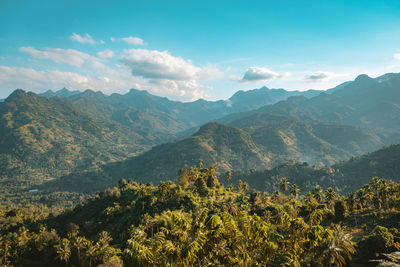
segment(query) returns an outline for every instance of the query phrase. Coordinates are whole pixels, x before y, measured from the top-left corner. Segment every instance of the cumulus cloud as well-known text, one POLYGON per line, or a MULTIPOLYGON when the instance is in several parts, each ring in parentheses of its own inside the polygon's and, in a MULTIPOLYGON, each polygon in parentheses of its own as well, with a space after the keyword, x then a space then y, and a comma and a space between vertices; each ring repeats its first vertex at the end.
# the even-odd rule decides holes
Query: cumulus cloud
POLYGON ((101 51, 97 53, 97 56, 101 58, 112 58, 114 56, 114 52, 112 50, 106 49, 108 50, 101 51))
POLYGON ((96 57, 73 49, 50 48, 38 49, 31 47, 21 47, 20 51, 38 59, 50 60, 57 63, 70 65, 79 68, 74 72, 68 72, 1 66, 0 72, 0 88, 22 88, 26 90, 41 91, 45 89, 57 89, 65 87, 77 90, 91 89, 100 90, 106 93, 124 92, 131 88, 143 89, 155 94, 165 96, 175 100, 190 101, 200 98, 208 98, 207 92, 212 89, 200 82, 221 77, 225 74, 214 65, 196 66, 189 60, 173 56, 167 51, 163 51, 140 49, 134 49, 124 50, 120 58, 120 63, 116 64, 103 60, 115 56, 113 50, 106 50, 98 52, 96 57))
POLYGON ((241 82, 247 83, 248 82, 257 82, 275 79, 278 78, 284 78, 290 76, 290 73, 286 72, 282 74, 281 74, 274 72, 267 68, 259 67, 249 67, 242 78, 238 80, 237 76, 231 76, 230 80, 237 80, 241 82))
POLYGON ((201 70, 202 69, 198 67, 180 57, 171 56, 168 51, 163 51, 140 49, 130 49, 128 50, 124 50, 121 60, 126 66, 130 67, 133 76, 139 76, 150 79, 186 80, 195 79, 201 70))
POLYGON ((396 53, 398 54, 394 54, 394 58, 400 60, 400 53, 396 53))
POLYGON ((145 45, 145 44, 144 40, 138 37, 128 36, 130 37, 116 38, 112 37, 109 39, 113 42, 117 42, 122 41, 128 44, 134 45, 138 45, 141 46, 145 45))
POLYGON ((307 82, 318 82, 323 81, 329 79, 333 76, 332 73, 323 71, 319 71, 312 74, 308 75, 305 76, 304 80, 307 82))
POLYGON ((210 65, 203 67, 195 66, 190 60, 186 60, 180 57, 173 56, 167 51, 162 51, 142 49, 131 49, 123 51, 122 56, 120 60, 129 68, 133 76, 141 77, 148 80, 153 87, 153 93, 169 96, 181 100, 192 100, 200 98, 207 98, 206 92, 212 88, 200 84, 198 80, 208 80, 216 78, 220 78, 224 75, 216 66, 210 65))
POLYGON ((97 58, 85 53, 75 50, 71 49, 51 48, 47 48, 43 50, 38 50, 32 47, 20 47, 18 51, 26 53, 35 58, 40 59, 47 59, 57 63, 67 64, 72 66, 81 67, 85 63, 91 63, 95 62, 99 63, 97 58))
POLYGON ((86 34, 82 36, 74 32, 73 32, 71 36, 70 37, 71 40, 81 43, 94 44, 102 44, 105 42, 103 41, 98 41, 94 40, 92 36, 87 33, 86 34))
POLYGON ((129 37, 121 38, 121 40, 129 44, 136 45, 144 45, 144 43, 143 39, 142 39, 138 37, 130 37, 132 36, 129 37))

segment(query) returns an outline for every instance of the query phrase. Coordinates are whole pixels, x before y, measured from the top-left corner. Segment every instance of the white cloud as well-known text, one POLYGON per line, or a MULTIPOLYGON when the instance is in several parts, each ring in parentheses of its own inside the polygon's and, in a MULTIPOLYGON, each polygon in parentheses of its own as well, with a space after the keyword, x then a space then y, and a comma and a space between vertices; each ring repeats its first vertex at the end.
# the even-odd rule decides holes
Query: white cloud
POLYGON ((56 70, 52 71, 39 71, 29 68, 24 68, 4 66, 0 66, 0 89, 5 90, 5 89, 12 90, 17 88, 21 88, 28 91, 42 92, 48 89, 57 90, 64 87, 74 90, 82 90, 91 89, 97 91, 99 90, 107 94, 116 93, 125 93, 131 88, 146 90, 153 94, 165 96, 175 100, 188 101, 192 101, 201 98, 208 98, 206 91, 212 88, 200 84, 195 80, 181 81, 165 80, 167 79, 147 80, 130 75, 130 70, 123 66, 114 69, 106 68, 98 74, 88 75, 84 75, 73 72, 64 72, 56 70))
POLYGON ((47 59, 57 63, 61 63, 70 65, 80 67, 85 63, 91 63, 95 62, 99 63, 99 59, 88 54, 75 50, 71 49, 51 48, 46 48, 43 50, 38 50, 32 47, 20 47, 19 50, 21 52, 27 53, 31 56, 38 59, 47 59))
POLYGON ((196 80, 181 81, 161 79, 156 80, 150 80, 150 85, 145 87, 149 87, 149 91, 155 94, 159 95, 163 95, 173 99, 177 99, 183 101, 193 101, 200 98, 208 98, 206 91, 213 89, 210 87, 199 84, 196 80))
POLYGON ((114 52, 112 50, 106 49, 108 50, 101 51, 97 53, 97 56, 101 58, 112 58, 114 56, 114 52))
POLYGON ((102 91, 106 93, 123 93, 131 88, 144 89, 157 95, 167 96, 172 99, 184 101, 189 101, 201 98, 208 98, 207 91, 213 89, 199 82, 223 77, 224 73, 215 66, 210 64, 203 67, 196 66, 189 60, 173 56, 167 51, 161 51, 141 49, 134 49, 124 50, 120 58, 121 64, 110 62, 106 64, 104 59, 116 56, 112 50, 106 50, 98 52, 96 57, 73 49, 52 48, 36 49, 32 47, 20 47, 20 51, 38 59, 50 60, 57 63, 70 65, 79 68, 74 72, 69 72, 42 70, 2 66, 0 76, 0 88, 20 88, 38 92, 49 89, 55 90, 65 87, 76 90, 90 89, 102 91))
POLYGON ((138 37, 128 36, 130 37, 116 38, 112 37, 109 39, 113 42, 117 42, 122 41, 128 44, 135 45, 137 45, 142 46, 146 44, 143 39, 142 39, 138 37))
POLYGON ((126 66, 130 67, 133 76, 139 76, 150 79, 158 79, 181 80, 187 80, 196 79, 201 70, 202 69, 198 67, 180 57, 171 56, 168 51, 163 51, 140 49, 130 49, 128 50, 124 50, 121 60, 126 66))
POLYGON ((70 37, 71 40, 76 41, 80 43, 97 44, 104 44, 104 41, 98 41, 94 40, 92 36, 87 33, 83 36, 80 35, 74 32, 70 37))
POLYGON ((167 51, 163 51, 140 49, 123 50, 121 60, 130 70, 133 76, 141 77, 148 80, 152 89, 150 91, 160 95, 164 95, 184 101, 207 97, 206 91, 212 88, 200 84, 198 80, 207 80, 216 78, 220 78, 224 75, 216 66, 210 65, 203 67, 195 66, 190 60, 186 60, 180 57, 173 56, 167 51))
POLYGON ((86 89, 99 90, 105 93, 125 92, 131 88, 136 88, 141 89, 142 87, 140 80, 130 75, 129 71, 123 69, 113 70, 110 69, 106 70, 99 75, 84 75, 73 72, 64 72, 56 70, 48 71, 39 71, 28 68, 24 68, 4 66, 0 66, 0 88, 7 89, 13 89, 20 88, 29 91, 41 92, 48 89, 57 90, 64 87, 74 90, 84 90, 86 89))
POLYGON ((400 53, 396 53, 398 54, 394 54, 394 58, 400 60, 400 53))
MULTIPOLYGON (((239 79, 240 82, 245 82, 243 83, 250 82, 257 82, 276 79, 277 78, 284 78, 290 76, 290 73, 288 72, 281 74, 274 72, 267 68, 259 67, 249 67, 245 73, 243 77, 244 78, 239 79)), ((231 80, 238 80, 236 76, 231 76, 231 80)))
POLYGON ((130 37, 132 36, 129 37, 121 38, 121 40, 129 44, 136 45, 144 45, 144 43, 143 39, 142 39, 138 37, 130 37))
POLYGON ((319 71, 309 75, 306 75, 304 79, 306 82, 310 82, 310 83, 314 82, 318 82, 327 80, 334 76, 332 73, 324 71, 319 71))

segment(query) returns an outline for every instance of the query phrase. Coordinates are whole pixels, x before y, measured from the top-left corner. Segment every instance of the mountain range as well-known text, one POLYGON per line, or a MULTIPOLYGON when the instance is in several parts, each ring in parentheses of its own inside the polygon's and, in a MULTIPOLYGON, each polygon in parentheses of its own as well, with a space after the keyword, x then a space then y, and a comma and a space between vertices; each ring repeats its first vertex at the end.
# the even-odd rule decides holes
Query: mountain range
POLYGON ((324 92, 313 90, 303 92, 263 88, 247 91, 239 91, 227 100, 212 101, 200 100, 184 103, 153 95, 146 91, 131 89, 128 93, 107 95, 89 90, 82 92, 63 89, 56 92, 48 91, 40 95, 17 90, 0 104, 0 155, 2 159, 0 183, 15 192, 41 186, 42 190, 72 190, 84 192, 92 192, 113 184, 120 178, 131 178, 143 182, 156 182, 174 177, 185 164, 192 166, 202 159, 205 165, 218 163, 221 172, 227 170, 242 171, 271 169, 292 160, 303 162, 320 167, 332 165, 340 161, 374 151, 391 144, 400 142, 400 74, 389 73, 374 79, 364 75, 324 92))

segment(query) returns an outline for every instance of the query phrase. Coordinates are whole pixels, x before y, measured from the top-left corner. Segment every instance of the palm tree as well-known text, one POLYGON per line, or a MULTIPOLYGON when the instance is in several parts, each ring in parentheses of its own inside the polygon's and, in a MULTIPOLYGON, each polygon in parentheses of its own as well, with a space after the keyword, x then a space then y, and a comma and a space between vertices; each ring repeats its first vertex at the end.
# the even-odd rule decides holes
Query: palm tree
POLYGON ((83 237, 77 236, 76 238, 75 236, 74 246, 77 251, 78 261, 78 265, 80 265, 81 257, 81 250, 86 246, 88 241, 87 241, 85 237, 83 237))
POLYGON ((295 184, 293 184, 292 187, 290 194, 295 198, 297 198, 299 195, 300 190, 299 187, 295 184))
POLYGON ((338 266, 340 267, 346 265, 346 258, 351 260, 352 256, 355 252, 355 243, 351 239, 351 235, 345 231, 340 225, 334 225, 332 230, 329 230, 329 236, 326 240, 326 242, 324 246, 325 248, 321 255, 323 266, 338 266))
POLYGON ((313 191, 313 195, 316 200, 320 203, 321 203, 324 196, 322 188, 318 185, 316 185, 313 191))
POLYGON ((289 183, 286 177, 283 177, 280 182, 280 189, 284 192, 286 192, 289 188, 289 183))
POLYGON ((335 190, 331 187, 330 187, 326 190, 325 195, 326 202, 331 209, 335 201, 338 196, 338 193, 334 191, 335 190))
POLYGON ((364 187, 363 187, 359 189, 356 194, 356 200, 358 203, 359 206, 362 211, 365 206, 367 198, 367 193, 364 187))
POLYGON ((62 259, 61 260, 66 262, 66 267, 68 267, 68 262, 71 255, 71 251, 70 242, 67 238, 63 238, 61 241, 61 243, 55 246, 57 250, 58 258, 62 259))

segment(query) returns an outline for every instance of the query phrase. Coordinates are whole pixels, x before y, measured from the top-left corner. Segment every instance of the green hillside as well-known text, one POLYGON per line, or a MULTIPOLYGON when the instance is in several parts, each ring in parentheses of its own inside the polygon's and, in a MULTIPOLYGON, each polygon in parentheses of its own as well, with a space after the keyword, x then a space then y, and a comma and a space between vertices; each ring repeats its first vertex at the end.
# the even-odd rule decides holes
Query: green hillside
POLYGON ((213 167, 207 168, 192 168, 178 177, 176 183, 169 181, 156 186, 121 179, 117 187, 109 188, 82 204, 55 215, 45 208, 0 209, 0 265, 5 266, 197 266, 219 265, 224 266, 375 266, 395 266, 400 239, 399 207, 400 197, 399 184, 377 178, 348 196, 341 195, 331 188, 323 190, 318 186, 301 197, 295 186, 282 179, 279 185, 281 190, 272 194, 251 190, 246 183, 240 182, 235 186, 225 187, 220 183, 213 167), (385 192, 391 192, 390 199, 385 192))
POLYGON ((375 177, 381 177, 395 181, 400 183, 400 145, 396 144, 381 149, 377 151, 343 161, 330 167, 320 167, 312 166, 306 163, 290 162, 275 167, 271 169, 247 171, 234 171, 232 177, 232 181, 235 182, 242 180, 248 182, 250 186, 259 190, 264 191, 273 192, 279 188, 279 181, 285 176, 291 184, 297 184, 302 192, 306 192, 312 190, 317 184, 325 188, 332 187, 337 191, 347 193, 355 190, 368 182, 375 177))
POLYGON ((399 106, 400 104, 400 73, 389 73, 376 78, 371 78, 366 75, 361 75, 353 81, 347 82, 331 90, 321 93, 317 96, 310 98, 299 96, 290 97, 275 104, 265 106, 256 110, 229 115, 219 120, 224 123, 246 117, 256 113, 270 113, 284 115, 306 122, 317 123, 324 122, 356 126, 389 132, 399 132, 400 128, 399 124, 400 112, 399 106))
MULTIPOLYGON (((359 127, 329 124, 306 124, 280 115, 254 116, 236 121, 231 123, 236 127, 215 123, 210 123, 203 126, 193 135, 179 140, 156 146, 144 153, 124 161, 105 165, 94 171, 75 172, 64 177, 59 181, 45 184, 43 188, 49 190, 70 190, 76 192, 92 192, 114 184, 121 178, 128 178, 143 182, 151 182, 156 183, 167 180, 175 176, 184 165, 195 165, 201 159, 205 165, 218 164, 220 173, 230 170, 240 173, 246 173, 243 178, 256 188, 263 190, 265 185, 264 178, 282 176, 273 168, 292 160, 308 163, 318 167, 311 167, 307 164, 306 170, 292 173, 291 177, 301 180, 296 182, 303 188, 308 188, 317 182, 321 184, 321 177, 332 170, 328 167, 324 167, 366 152, 375 150, 385 145, 381 137, 371 131, 359 127), (250 180, 257 180, 261 175, 263 182, 259 183, 250 180), (265 168, 272 170, 264 171, 272 174, 262 174, 265 168), (251 170, 252 175, 246 175, 251 170)), ((336 179, 322 184, 335 187, 336 179)), ((338 189, 348 190, 348 184, 341 184, 338 189)))
POLYGON ((262 154, 247 133, 241 130, 236 128, 215 123, 210 123, 201 127, 197 133, 190 137, 153 147, 152 149, 140 155, 118 163, 108 164, 102 167, 102 171, 74 173, 63 178, 59 181, 53 183, 49 183, 46 187, 58 190, 66 190, 91 192, 104 189, 105 186, 114 185, 119 178, 131 178, 141 182, 151 182, 156 183, 170 179, 176 176, 179 170, 185 165, 195 165, 201 159, 205 165, 218 164, 221 171, 233 168, 244 169, 266 168, 271 166, 270 159, 262 154))
POLYGON ((83 113, 65 99, 40 97, 35 94, 17 90, 2 103, 0 103, 0 188, 2 201, 10 196, 14 197, 18 194, 22 194, 30 188, 37 186, 45 181, 49 181, 78 170, 87 169, 95 169, 104 164, 115 161, 119 161, 139 153, 149 146, 148 142, 139 135, 117 125, 107 124, 94 120, 83 113))

